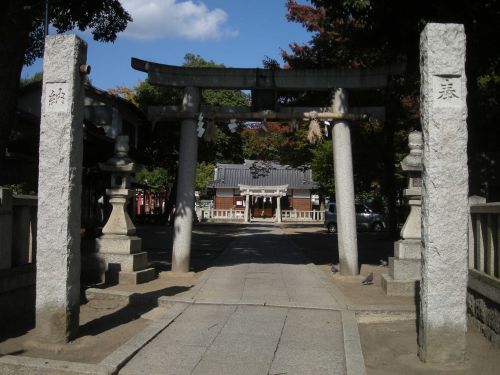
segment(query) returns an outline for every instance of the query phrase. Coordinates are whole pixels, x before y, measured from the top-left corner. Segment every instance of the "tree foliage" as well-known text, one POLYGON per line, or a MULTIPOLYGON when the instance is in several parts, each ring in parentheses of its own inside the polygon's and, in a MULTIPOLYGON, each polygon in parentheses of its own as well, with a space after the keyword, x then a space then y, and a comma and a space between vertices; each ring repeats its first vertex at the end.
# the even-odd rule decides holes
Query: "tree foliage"
POLYGON ((307 126, 301 125, 295 131, 289 123, 281 123, 269 122, 264 127, 257 123, 255 126, 247 126, 241 133, 243 145, 243 158, 252 160, 277 161, 285 165, 290 165, 298 167, 310 164, 310 162, 314 146, 307 141, 307 126))
MULTIPOLYGON (((170 175, 175 175, 179 150, 180 121, 165 121, 161 120, 154 124, 153 133, 146 150, 150 166, 161 166, 167 168, 170 175)), ((149 106, 181 105, 183 93, 182 89, 152 85, 146 80, 140 82, 132 88, 120 87, 109 89, 111 93, 119 95, 135 104, 142 110, 147 112, 149 106)), ((214 141, 210 142, 200 139, 199 144, 198 159, 202 162, 211 164, 219 162, 242 162, 242 141, 238 133, 231 133, 227 127, 227 123, 220 122, 216 124, 218 130, 214 141)), ((233 90, 202 90, 202 103, 214 106, 248 107, 250 103, 249 96, 241 91, 233 90)), ((200 56, 188 53, 184 58, 183 66, 205 68, 223 68, 224 64, 218 64, 211 60, 206 60, 200 56)))
POLYGON ((318 182, 319 186, 319 193, 323 196, 335 197, 335 190, 334 169, 333 165, 332 144, 332 140, 328 140, 321 143, 313 152, 313 157, 311 162, 312 176, 314 181, 318 182))
POLYGON ((143 184, 156 188, 163 190, 167 187, 169 183, 173 181, 171 176, 168 172, 166 168, 156 167, 154 168, 143 168, 137 173, 136 178, 137 182, 143 184))
POLYGON ((215 167, 214 164, 209 163, 205 162, 200 162, 197 166, 196 175, 195 190, 199 191, 201 197, 207 197, 207 189, 206 182, 213 180, 214 176, 214 171, 215 167))
POLYGON ((388 152, 385 162, 388 176, 388 165, 397 161, 398 156, 403 155, 406 148, 406 136, 409 130, 420 127, 418 116, 419 78, 419 35, 427 22, 456 23, 464 24, 467 38, 466 67, 468 92, 469 158, 471 169, 471 193, 478 193, 482 183, 480 173, 484 168, 478 160, 478 155, 500 155, 499 143, 494 141, 500 136, 500 128, 495 124, 500 115, 500 63, 500 46, 494 37, 500 34, 500 2, 493 0, 482 1, 450 0, 427 0, 416 2, 406 2, 395 0, 310 0, 308 5, 292 0, 288 0, 286 4, 288 10, 287 17, 289 21, 300 23, 312 34, 310 42, 303 44, 291 43, 290 52, 281 51, 287 67, 296 68, 365 68, 398 61, 405 61, 407 69, 404 75, 393 80, 382 95, 387 109, 387 118, 384 125, 382 142, 388 152))
POLYGON ((43 73, 41 72, 36 72, 36 73, 29 77, 23 78, 20 81, 20 86, 21 88, 29 85, 35 82, 41 82, 43 78, 43 73))
MULTIPOLYGON (((10 132, 15 122, 15 113, 20 81, 20 77, 23 64, 30 64, 38 57, 42 56, 44 39, 43 30, 44 18, 44 0, 4 0, 2 4, 2 12, 0 12, 0 70, 0 123, 0 169, 5 155, 5 151, 10 132)), ((48 16, 50 24, 60 33, 75 29, 82 31, 89 29, 94 39, 98 41, 111 42, 115 40, 118 33, 124 30, 131 19, 130 15, 125 11, 118 0, 57 0, 49 2, 49 11, 48 16)))

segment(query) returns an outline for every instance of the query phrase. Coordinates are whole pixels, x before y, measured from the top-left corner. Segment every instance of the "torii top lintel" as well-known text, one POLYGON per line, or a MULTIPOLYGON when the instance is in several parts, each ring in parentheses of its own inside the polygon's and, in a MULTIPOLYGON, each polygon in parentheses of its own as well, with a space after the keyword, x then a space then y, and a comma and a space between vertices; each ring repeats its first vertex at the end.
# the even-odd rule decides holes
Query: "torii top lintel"
POLYGON ((148 80, 152 84, 174 87, 193 87, 214 89, 263 90, 311 90, 315 91, 330 90, 335 88, 358 89, 371 89, 384 88, 387 83, 387 76, 395 74, 400 74, 404 71, 402 65, 396 65, 373 69, 359 70, 307 69, 303 70, 285 69, 276 70, 253 68, 206 68, 184 67, 160 64, 142 60, 135 58, 131 58, 131 65, 134 69, 148 73, 148 80))

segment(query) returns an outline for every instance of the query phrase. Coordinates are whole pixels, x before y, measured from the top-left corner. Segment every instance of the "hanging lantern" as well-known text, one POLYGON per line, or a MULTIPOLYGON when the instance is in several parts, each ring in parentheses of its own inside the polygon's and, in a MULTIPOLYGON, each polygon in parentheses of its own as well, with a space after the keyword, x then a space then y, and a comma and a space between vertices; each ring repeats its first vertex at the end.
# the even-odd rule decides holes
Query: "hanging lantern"
POLYGON ((228 127, 231 133, 235 133, 236 131, 237 126, 236 119, 230 119, 230 121, 228 125, 228 127))
POLYGON ((317 115, 316 115, 314 111, 309 125, 309 128, 307 138, 310 143, 315 143, 319 142, 322 138, 322 133, 317 115))
POLYGON ((218 129, 214 121, 209 121, 207 124, 206 133, 205 131, 204 139, 209 142, 215 142, 217 135, 218 129))

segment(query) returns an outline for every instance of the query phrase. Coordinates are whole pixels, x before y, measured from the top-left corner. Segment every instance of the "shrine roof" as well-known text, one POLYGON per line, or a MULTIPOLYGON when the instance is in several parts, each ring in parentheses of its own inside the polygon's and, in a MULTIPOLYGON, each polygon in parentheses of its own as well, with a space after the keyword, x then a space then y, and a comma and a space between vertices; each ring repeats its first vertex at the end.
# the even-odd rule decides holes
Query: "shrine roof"
POLYGON ((217 164, 215 172, 214 181, 207 182, 207 186, 213 188, 239 188, 239 185, 262 186, 271 186, 288 185, 288 189, 313 189, 318 187, 318 184, 312 180, 312 172, 310 168, 294 168, 287 165, 283 165, 273 162, 264 162, 260 161, 246 160, 244 164, 217 164))

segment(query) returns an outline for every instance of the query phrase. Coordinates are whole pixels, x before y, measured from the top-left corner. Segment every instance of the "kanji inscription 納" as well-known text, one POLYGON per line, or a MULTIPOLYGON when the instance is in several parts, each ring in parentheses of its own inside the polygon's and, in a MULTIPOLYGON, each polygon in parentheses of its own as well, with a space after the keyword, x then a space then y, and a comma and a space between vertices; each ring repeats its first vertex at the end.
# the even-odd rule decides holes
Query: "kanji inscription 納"
POLYGON ((45 89, 45 112, 66 112, 68 108, 69 101, 68 94, 68 87, 66 83, 55 82, 57 83, 47 83, 45 89))

